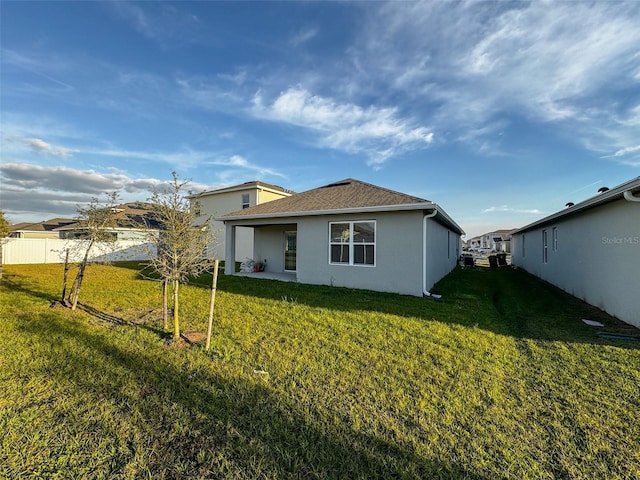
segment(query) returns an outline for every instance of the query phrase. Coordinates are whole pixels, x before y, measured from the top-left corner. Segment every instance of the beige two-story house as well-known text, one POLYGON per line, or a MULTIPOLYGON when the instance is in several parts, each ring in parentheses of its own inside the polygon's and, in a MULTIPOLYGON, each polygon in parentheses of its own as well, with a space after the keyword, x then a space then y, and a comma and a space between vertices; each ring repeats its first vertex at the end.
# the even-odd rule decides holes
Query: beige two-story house
MULTIPOLYGON (((196 223, 201 223, 210 218, 211 232, 211 241, 209 247, 208 255, 212 258, 224 259, 225 251, 225 227, 223 222, 213 219, 229 213, 275 200, 291 196, 294 192, 278 186, 258 181, 249 181, 241 184, 202 192, 188 197, 197 216, 196 223)), ((248 258, 252 258, 253 252, 253 240, 254 232, 252 228, 244 228, 240 227, 235 238, 235 261, 242 261, 248 258)))

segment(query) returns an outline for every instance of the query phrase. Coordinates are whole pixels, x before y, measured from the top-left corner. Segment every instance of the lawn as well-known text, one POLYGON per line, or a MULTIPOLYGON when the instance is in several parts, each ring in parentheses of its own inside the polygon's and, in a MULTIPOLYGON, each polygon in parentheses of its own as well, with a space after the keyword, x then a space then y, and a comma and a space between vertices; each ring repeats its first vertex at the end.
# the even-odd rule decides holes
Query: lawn
MULTIPOLYGON (((80 299, 93 313, 48 307, 60 292, 62 269, 59 265, 6 266, 0 289, 0 478, 366 478, 591 479, 640 478, 640 342, 607 340, 596 337, 595 331, 639 332, 519 270, 457 269, 435 287, 443 301, 345 289, 223 276, 219 279, 212 349, 169 346, 161 329, 159 284, 138 278, 134 264, 113 266, 90 266, 80 299), (585 326, 581 317, 601 321, 606 328, 585 326)), ((204 330, 208 314, 209 290, 194 284, 182 289, 182 330, 204 330)), ((208 285, 210 276, 193 282, 208 285)))

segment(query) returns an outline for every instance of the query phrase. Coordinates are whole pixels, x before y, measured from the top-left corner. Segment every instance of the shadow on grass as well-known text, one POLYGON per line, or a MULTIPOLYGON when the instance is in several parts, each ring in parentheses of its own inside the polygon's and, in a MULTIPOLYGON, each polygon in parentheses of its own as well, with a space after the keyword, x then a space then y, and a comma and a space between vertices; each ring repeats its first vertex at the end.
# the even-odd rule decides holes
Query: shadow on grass
POLYGON ((82 303, 78 303, 77 308, 103 321, 113 325, 134 327, 143 329, 155 334, 160 338, 164 338, 169 334, 162 329, 143 323, 129 321, 113 315, 104 312, 82 303))
MULTIPOLYGON (((602 331, 640 336, 640 330, 617 319, 522 270, 507 268, 498 269, 480 268, 457 268, 434 286, 432 290, 443 295, 442 300, 328 286, 302 284, 222 275, 218 283, 218 290, 238 295, 271 299, 293 299, 297 302, 312 307, 346 311, 368 311, 456 324, 469 327, 478 327, 495 333, 527 339, 584 343, 609 344, 632 349, 640 348, 640 341, 612 341, 599 338, 595 333, 602 331), (582 323, 583 318, 601 321, 607 328, 595 328, 582 323)), ((210 281, 211 275, 205 275, 196 281, 204 288, 210 281)))
MULTIPOLYGON (((257 298, 292 301, 315 308, 349 312, 375 312, 477 328, 522 339, 613 345, 629 349, 640 349, 640 341, 624 341, 596 336, 600 332, 638 336, 640 330, 622 322, 526 272, 509 268, 496 269, 482 268, 457 268, 439 282, 432 290, 443 295, 442 301, 394 294, 320 285, 311 285, 262 279, 248 278, 219 274, 218 292, 232 294, 249 299, 257 298), (584 324, 582 318, 601 321, 607 328, 590 327, 584 324)), ((9 287, 51 300, 53 298, 26 283, 11 282, 9 287)), ((211 284, 211 273, 190 281, 191 286, 208 289, 211 284)), ((113 266, 138 271, 141 265, 136 262, 123 262, 113 266)), ((138 276, 139 281, 149 281, 138 276)))
MULTIPOLYGON (((64 359, 53 355, 48 359, 47 374, 63 384, 71 384, 78 397, 101 402, 106 399, 117 402, 118 412, 140 434, 134 443, 129 439, 119 441, 127 444, 105 454, 112 457, 106 463, 112 465, 109 476, 130 473, 135 462, 134 451, 161 450, 163 455, 147 455, 144 465, 136 465, 137 473, 165 478, 274 478, 278 477, 315 478, 484 478, 459 466, 421 457, 409 446, 397 445, 386 439, 356 431, 321 412, 313 405, 302 406, 277 395, 268 386, 237 377, 231 380, 215 373, 210 367, 186 371, 162 356, 162 349, 119 345, 117 339, 88 331, 82 325, 47 316, 42 318, 25 317, 20 324, 21 334, 36 337, 40 343, 54 343, 59 336, 79 347, 68 349, 64 359), (183 418, 188 418, 189 426, 177 426, 183 418), (101 372, 98 377, 86 372, 101 372), (131 388, 131 379, 137 387, 131 388)), ((99 428, 103 435, 115 435, 109 419, 102 419, 99 428)), ((77 415, 60 421, 79 422, 77 415)), ((82 429, 82 425, 74 425, 71 430, 82 429)), ((105 453, 93 453, 99 457, 105 453)))
POLYGON ((60 300, 60 295, 56 296, 40 290, 35 286, 26 281, 24 277, 4 272, 0 285, 8 290, 22 293, 50 302, 60 300))

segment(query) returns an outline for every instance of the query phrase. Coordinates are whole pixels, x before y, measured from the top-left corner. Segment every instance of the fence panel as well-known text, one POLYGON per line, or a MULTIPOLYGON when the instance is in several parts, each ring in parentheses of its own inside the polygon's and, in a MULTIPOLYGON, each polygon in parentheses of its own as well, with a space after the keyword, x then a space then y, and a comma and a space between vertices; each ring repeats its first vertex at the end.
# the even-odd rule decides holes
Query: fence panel
MULTIPOLYGON (((11 238, 6 240, 2 246, 3 256, 3 264, 29 264, 52 263, 63 263, 67 249, 70 253, 68 261, 77 262, 82 260, 86 246, 85 240, 44 239, 33 239, 11 238)), ((152 244, 139 240, 118 240, 115 245, 100 243, 94 245, 90 254, 91 261, 130 261, 145 260, 156 253, 152 244)))

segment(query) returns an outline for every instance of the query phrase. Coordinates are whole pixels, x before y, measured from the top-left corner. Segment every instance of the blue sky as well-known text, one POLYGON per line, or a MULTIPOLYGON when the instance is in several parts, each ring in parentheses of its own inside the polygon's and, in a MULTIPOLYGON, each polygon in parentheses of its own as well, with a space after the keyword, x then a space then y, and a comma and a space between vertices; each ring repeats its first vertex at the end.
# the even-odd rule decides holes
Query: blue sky
POLYGON ((198 191, 257 179, 301 192, 348 176, 437 202, 472 236, 500 228, 519 227, 595 194, 599 187, 616 185, 640 175, 640 2, 281 2, 1 2, 1 127, 0 202, 10 221, 38 221, 57 216, 74 216, 77 206, 104 192, 120 190, 124 201, 146 200, 150 188, 168 180, 174 169, 198 191))

